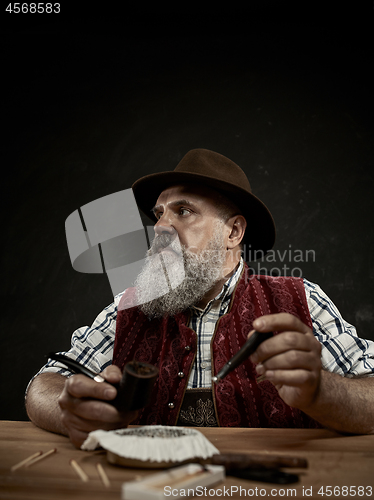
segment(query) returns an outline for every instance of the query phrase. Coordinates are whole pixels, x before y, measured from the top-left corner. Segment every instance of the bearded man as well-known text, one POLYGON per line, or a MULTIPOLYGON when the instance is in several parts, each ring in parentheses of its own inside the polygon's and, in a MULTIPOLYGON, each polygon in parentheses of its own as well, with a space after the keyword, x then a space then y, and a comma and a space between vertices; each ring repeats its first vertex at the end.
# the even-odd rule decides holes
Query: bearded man
POLYGON ((91 328, 83 328, 74 332, 69 356, 83 363, 112 383, 119 383, 125 363, 134 359, 156 365, 159 369, 159 375, 150 405, 138 412, 120 412, 107 402, 116 398, 116 389, 109 384, 96 382, 82 375, 73 375, 60 364, 50 361, 32 381, 27 391, 26 406, 30 419, 40 427, 67 435, 78 448, 91 430, 125 428, 129 423, 206 426, 267 427, 328 427, 342 432, 371 433, 374 429, 374 342, 358 338, 353 326, 344 321, 336 307, 317 285, 301 278, 252 275, 242 258, 243 245, 264 254, 274 245, 275 233, 273 219, 264 204, 252 194, 248 180, 242 169, 228 158, 212 151, 197 149, 187 153, 173 172, 153 174, 138 180, 132 187, 140 209, 147 213, 151 210, 155 219, 155 236, 144 267, 132 288, 125 290, 96 319, 91 328), (246 341, 254 330, 276 333, 260 345, 252 356, 217 385, 212 386, 212 378, 246 341), (159 283, 166 279, 170 291, 159 298, 159 283))

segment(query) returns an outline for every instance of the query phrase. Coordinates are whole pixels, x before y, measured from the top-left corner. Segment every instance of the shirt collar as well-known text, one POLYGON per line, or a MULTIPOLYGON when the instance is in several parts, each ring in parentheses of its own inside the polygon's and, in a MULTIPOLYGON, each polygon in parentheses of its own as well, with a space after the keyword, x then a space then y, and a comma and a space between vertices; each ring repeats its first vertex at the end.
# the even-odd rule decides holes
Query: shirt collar
POLYGON ((239 280, 244 266, 243 260, 241 257, 239 264, 239 265, 235 272, 225 283, 221 291, 213 300, 218 300, 223 301, 229 297, 233 292, 239 280))
POLYGON ((194 306, 190 308, 199 312, 206 311, 211 307, 212 303, 216 301, 223 302, 229 299, 235 288, 241 276, 244 264, 243 258, 241 258, 238 266, 236 270, 233 275, 229 277, 227 281, 224 284, 222 289, 216 297, 209 302, 203 310, 194 306))

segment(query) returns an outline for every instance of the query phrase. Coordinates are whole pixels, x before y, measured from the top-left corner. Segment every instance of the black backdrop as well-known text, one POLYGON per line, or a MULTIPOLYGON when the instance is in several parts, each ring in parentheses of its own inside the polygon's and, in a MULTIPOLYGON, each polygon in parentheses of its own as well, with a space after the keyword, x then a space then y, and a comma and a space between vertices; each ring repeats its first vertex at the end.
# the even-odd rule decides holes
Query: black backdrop
POLYGON ((150 9, 108 19, 66 12, 58 18, 3 17, 3 94, 2 223, 3 232, 1 278, 2 305, 1 348, 1 419, 26 419, 22 398, 27 382, 43 363, 46 351, 68 349, 72 330, 91 323, 100 310, 113 300, 106 275, 80 274, 72 269, 66 244, 64 222, 69 214, 86 203, 128 187, 139 177, 156 171, 171 170, 189 149, 202 147, 218 151, 235 161, 246 171, 254 191, 271 209, 277 225, 276 251, 314 250, 315 258, 306 262, 280 264, 296 265, 309 280, 316 282, 330 295, 347 320, 357 326, 360 336, 374 340, 373 285, 373 181, 372 12, 337 13, 313 12, 278 12, 266 1, 261 8, 226 8, 212 15, 208 10, 173 13, 171 18, 150 9))

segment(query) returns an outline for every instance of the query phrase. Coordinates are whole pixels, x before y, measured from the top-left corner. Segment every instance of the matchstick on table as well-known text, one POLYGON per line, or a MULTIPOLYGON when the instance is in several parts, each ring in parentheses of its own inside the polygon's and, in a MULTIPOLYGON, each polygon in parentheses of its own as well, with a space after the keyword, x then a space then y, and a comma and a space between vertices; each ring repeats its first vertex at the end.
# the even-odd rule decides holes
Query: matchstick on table
POLYGON ((73 468, 77 474, 83 482, 88 482, 89 478, 87 475, 74 459, 70 459, 70 464, 73 468))
POLYGON ((102 481, 105 487, 110 488, 110 482, 104 469, 101 464, 102 463, 97 463, 96 466, 97 470, 102 481))
POLYGON ((11 469, 12 472, 23 466, 24 466, 29 462, 30 462, 37 457, 41 455, 42 455, 43 451, 39 451, 30 456, 18 463, 12 466, 11 469))
POLYGON ((24 466, 26 468, 47 457, 56 452, 57 450, 58 449, 54 448, 43 454, 43 452, 41 451, 35 453, 27 458, 16 464, 11 467, 12 472, 24 466))
POLYGON ((45 458, 56 452, 57 450, 55 447, 47 452, 39 456, 28 462, 25 466, 26 467, 28 467, 45 458))

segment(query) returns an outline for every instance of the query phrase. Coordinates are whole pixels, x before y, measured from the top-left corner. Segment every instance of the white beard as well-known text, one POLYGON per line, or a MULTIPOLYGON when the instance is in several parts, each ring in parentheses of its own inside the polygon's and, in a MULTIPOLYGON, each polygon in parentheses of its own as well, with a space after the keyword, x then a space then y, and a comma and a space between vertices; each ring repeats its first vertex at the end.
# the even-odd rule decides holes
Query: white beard
POLYGON ((171 252, 162 252, 162 258, 164 265, 160 265, 160 259, 151 258, 147 259, 135 282, 137 297, 137 302, 141 311, 150 318, 162 317, 166 315, 173 316, 198 303, 204 296, 223 276, 223 268, 226 258, 226 251, 222 239, 222 225, 218 223, 212 239, 204 250, 198 254, 188 251, 184 246, 180 245, 178 237, 165 234, 155 237, 147 254, 148 258, 156 254, 158 249, 167 246, 175 250, 175 254, 171 252), (160 289, 160 283, 165 283, 165 276, 168 283, 168 292, 161 296, 160 289))

